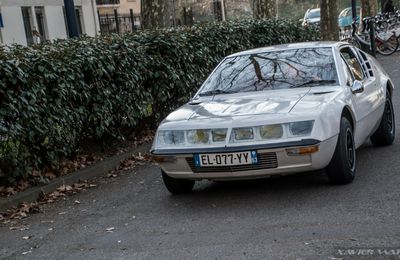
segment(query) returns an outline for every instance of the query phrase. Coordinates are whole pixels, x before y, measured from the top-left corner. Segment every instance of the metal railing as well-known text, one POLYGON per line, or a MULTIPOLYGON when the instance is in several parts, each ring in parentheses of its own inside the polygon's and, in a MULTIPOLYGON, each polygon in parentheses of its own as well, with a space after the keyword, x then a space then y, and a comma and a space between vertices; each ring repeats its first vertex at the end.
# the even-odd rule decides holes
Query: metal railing
POLYGON ((130 14, 119 14, 115 9, 113 14, 105 14, 99 15, 99 19, 100 29, 101 34, 121 33, 126 33, 133 32, 140 29, 141 23, 141 18, 139 14, 134 14, 131 8, 130 14))

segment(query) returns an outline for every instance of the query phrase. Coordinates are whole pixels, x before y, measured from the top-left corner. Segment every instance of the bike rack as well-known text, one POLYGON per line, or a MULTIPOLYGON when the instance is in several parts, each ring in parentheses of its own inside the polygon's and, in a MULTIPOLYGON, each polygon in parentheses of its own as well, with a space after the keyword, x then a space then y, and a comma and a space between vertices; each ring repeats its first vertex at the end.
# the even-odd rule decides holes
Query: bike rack
POLYGON ((353 20, 352 27, 352 36, 357 39, 357 40, 359 43, 362 50, 370 54, 375 57, 376 57, 376 44, 374 38, 375 40, 375 20, 371 19, 368 22, 369 36, 370 40, 369 42, 364 40, 359 36, 357 35, 356 30, 357 32, 356 24, 355 20, 353 20))

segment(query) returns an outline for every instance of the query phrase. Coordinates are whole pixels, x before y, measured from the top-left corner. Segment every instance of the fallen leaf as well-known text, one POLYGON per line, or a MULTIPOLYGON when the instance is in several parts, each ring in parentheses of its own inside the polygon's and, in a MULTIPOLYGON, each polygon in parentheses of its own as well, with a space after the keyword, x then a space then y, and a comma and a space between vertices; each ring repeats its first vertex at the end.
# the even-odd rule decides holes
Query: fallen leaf
POLYGON ((73 189, 70 185, 63 185, 58 188, 56 190, 61 192, 70 191, 73 189))
POLYGON ((26 189, 30 186, 29 183, 29 182, 21 180, 19 181, 17 186, 18 190, 22 191, 26 189))
POLYGON ((80 201, 79 200, 75 200, 74 203, 75 204, 80 204, 80 201))
POLYGON ((115 229, 115 227, 110 227, 105 229, 107 230, 105 231, 109 232, 113 232, 115 229))
POLYGON ((49 170, 43 175, 46 177, 51 180, 55 178, 56 178, 56 173, 55 175, 54 170, 49 170))
POLYGON ((8 195, 12 195, 16 194, 16 192, 14 188, 12 187, 8 187, 5 189, 5 193, 8 195))

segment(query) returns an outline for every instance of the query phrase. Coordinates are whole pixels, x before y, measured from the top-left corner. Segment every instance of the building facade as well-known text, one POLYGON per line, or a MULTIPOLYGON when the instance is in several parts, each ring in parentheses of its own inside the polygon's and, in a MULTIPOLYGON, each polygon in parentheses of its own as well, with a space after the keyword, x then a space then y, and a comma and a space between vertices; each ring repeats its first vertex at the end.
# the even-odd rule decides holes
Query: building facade
MULTIPOLYGON (((64 0, 0 0, 0 13, 2 24, 0 22, 0 43, 5 45, 14 44, 29 45, 49 40, 64 39, 69 37, 65 13, 64 0)), ((74 0, 76 14, 79 34, 86 34, 93 37, 99 33, 99 23, 97 15, 96 0, 74 0)))
POLYGON ((102 34, 117 33, 127 33, 135 31, 139 29, 141 24, 141 19, 140 15, 141 11, 141 0, 96 0, 97 7, 98 11, 100 30, 102 34))
POLYGON ((140 14, 141 10, 140 8, 141 0, 96 0, 98 10, 100 15, 110 14, 114 14, 113 13, 115 9, 119 14, 129 14, 131 9, 134 14, 140 14))

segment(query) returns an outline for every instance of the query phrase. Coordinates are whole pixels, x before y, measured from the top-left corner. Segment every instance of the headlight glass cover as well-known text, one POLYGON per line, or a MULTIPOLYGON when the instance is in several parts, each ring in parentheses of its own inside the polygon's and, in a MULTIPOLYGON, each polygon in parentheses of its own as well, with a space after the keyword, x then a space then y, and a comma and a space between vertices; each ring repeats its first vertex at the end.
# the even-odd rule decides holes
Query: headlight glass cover
POLYGON ((307 136, 311 134, 313 128, 314 122, 314 120, 308 120, 310 121, 305 121, 295 122, 289 123, 289 131, 291 135, 296 137, 301 136, 307 136))
POLYGON ((227 128, 223 128, 219 129, 205 129, 183 130, 161 130, 158 132, 156 145, 160 147, 170 147, 179 146, 183 147, 188 146, 209 144, 216 143, 225 142, 228 130, 227 128))
MULTIPOLYGON (((306 121, 302 121, 279 124, 264 125, 258 126, 233 128, 230 134, 229 142, 233 143, 237 142, 239 143, 252 142, 290 138, 296 138, 310 136, 312 132, 315 120, 308 120, 306 121)), ((210 144, 211 145, 225 142, 228 134, 228 128, 215 129, 204 129, 182 130, 159 130, 157 138, 157 146, 162 147, 186 147, 204 145, 210 144)))
POLYGON ((208 130, 204 130, 201 129, 197 130, 188 130, 187 133, 187 137, 188 143, 193 144, 205 144, 209 143, 210 135, 210 131, 208 130))
POLYGON ((224 142, 226 139, 227 133, 227 129, 213 129, 212 131, 211 129, 212 137, 212 141, 215 142, 224 142))
POLYGON ((253 128, 237 128, 233 129, 233 131, 235 140, 240 140, 238 141, 245 140, 250 140, 254 139, 253 128))
POLYGON ((185 143, 185 135, 184 131, 180 130, 172 130, 168 131, 160 131, 158 136, 160 144, 171 145, 180 145, 185 143))
POLYGON ((278 139, 282 137, 283 135, 283 126, 280 124, 276 124, 274 125, 269 125, 261 126, 260 129, 260 135, 262 139, 278 139))

